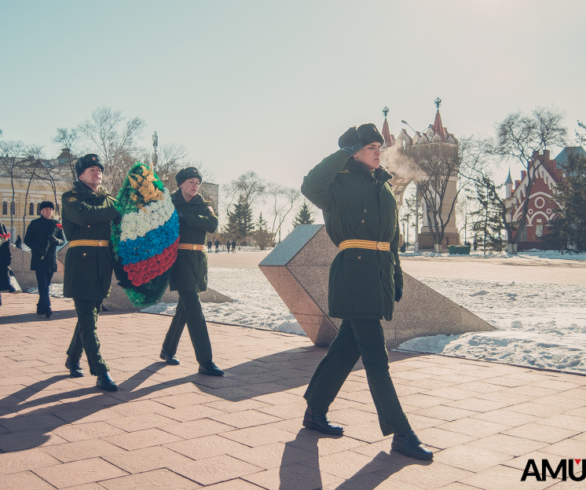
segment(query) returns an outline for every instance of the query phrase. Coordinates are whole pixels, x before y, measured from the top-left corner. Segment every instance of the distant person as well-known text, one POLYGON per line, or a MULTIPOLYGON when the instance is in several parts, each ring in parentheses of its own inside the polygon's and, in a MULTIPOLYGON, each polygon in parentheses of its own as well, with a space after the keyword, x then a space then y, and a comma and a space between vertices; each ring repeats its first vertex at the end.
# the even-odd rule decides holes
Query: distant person
POLYGON ((473 250, 476 251, 477 251, 478 245, 476 238, 474 238, 473 245, 473 250))
POLYGON ((226 243, 227 253, 230 253, 230 248, 231 242, 228 240, 226 243))
POLYGON ((10 240, 6 227, 0 223, 0 234, 6 237, 0 246, 0 290, 8 290, 11 294, 17 291, 12 285, 10 281, 10 276, 9 267, 11 263, 10 240))
POLYGON ((15 247, 22 249, 22 240, 20 235, 17 235, 17 238, 15 243, 15 247))
POLYGON ((207 241, 208 253, 211 253, 212 249, 212 245, 213 245, 211 240, 209 240, 207 241))
POLYGON ((215 253, 218 253, 219 251, 220 242, 217 238, 214 243, 215 249, 215 253))
POLYGON ((233 253, 237 252, 236 251, 236 243, 234 239, 232 242, 231 241, 233 253))
POLYGON ((200 300, 199 293, 207 289, 207 258, 205 254, 206 233, 213 233, 217 230, 218 219, 213 210, 210 201, 205 201, 198 191, 203 178, 196 167, 188 167, 179 171, 175 177, 179 189, 172 194, 171 198, 179 217, 180 229, 180 241, 178 245, 177 258, 171 269, 169 283, 169 291, 177 291, 179 296, 176 311, 164 341, 160 356, 168 365, 179 365, 179 361, 175 356, 180 338, 186 323, 199 367, 198 373, 211 376, 221 376, 225 373, 215 365, 212 359, 212 348, 200 300))
POLYGON ((304 179, 301 190, 308 200, 323 210, 327 234, 339 250, 330 267, 328 302, 330 317, 343 319, 337 334, 316 370, 304 395, 308 405, 303 420, 304 427, 328 434, 342 435, 344 428, 330 423, 326 414, 351 371, 361 357, 383 436, 394 434, 391 448, 413 458, 428 460, 433 459, 433 453, 422 444, 413 430, 402 408, 389 373, 389 361, 381 319, 391 320, 395 304, 401 300, 403 293, 403 279, 398 248, 400 234, 396 200, 388 182, 392 177, 380 163, 381 146, 385 141, 374 124, 366 124, 348 129, 338 140, 339 149, 312 169, 304 179))
POLYGON ((64 236, 62 226, 59 222, 53 219, 54 203, 50 201, 44 201, 39 205, 41 217, 32 221, 29 225, 26 231, 24 242, 31 250, 31 270, 35 271, 38 286, 39 300, 37 304, 37 315, 45 315, 48 319, 52 314, 51 305, 49 292, 52 278, 57 269, 57 255, 56 248, 64 243, 64 236))

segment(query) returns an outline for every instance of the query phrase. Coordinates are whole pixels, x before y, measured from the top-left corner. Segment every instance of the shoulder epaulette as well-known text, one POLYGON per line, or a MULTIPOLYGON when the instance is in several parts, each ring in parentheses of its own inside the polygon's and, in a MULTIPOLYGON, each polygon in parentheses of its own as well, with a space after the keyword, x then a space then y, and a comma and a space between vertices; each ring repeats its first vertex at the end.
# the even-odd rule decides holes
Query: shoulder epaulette
POLYGON ((338 173, 342 174, 346 174, 350 173, 350 170, 346 169, 342 170, 338 173))

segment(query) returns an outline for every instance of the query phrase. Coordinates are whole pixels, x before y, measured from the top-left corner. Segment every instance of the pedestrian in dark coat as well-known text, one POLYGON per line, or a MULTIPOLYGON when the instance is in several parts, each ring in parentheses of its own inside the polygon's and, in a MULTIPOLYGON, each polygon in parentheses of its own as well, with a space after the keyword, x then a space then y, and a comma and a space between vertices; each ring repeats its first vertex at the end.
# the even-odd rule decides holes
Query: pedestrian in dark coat
POLYGON ((414 458, 431 459, 433 454, 419 441, 402 409, 389 373, 388 359, 381 319, 391 320, 394 306, 402 297, 403 279, 398 252, 399 230, 397 204, 389 182, 392 178, 380 164, 380 150, 384 140, 373 123, 348 129, 339 139, 340 149, 319 163, 304 179, 301 191, 313 204, 322 209, 327 233, 340 252, 334 259, 330 267, 328 300, 330 316, 343 319, 338 333, 316 371, 304 396, 308 404, 303 423, 305 427, 331 434, 342 434, 343 428, 330 423, 326 415, 330 405, 358 360, 362 357, 370 390, 377 410, 381 430, 385 436, 394 433, 392 447, 414 458))
MULTIPOLYGON (((212 361, 212 350, 206 323, 198 293, 207 289, 207 257, 205 253, 206 233, 213 233, 217 230, 218 220, 209 201, 205 201, 198 191, 203 178, 195 167, 189 167, 179 171, 175 178, 179 189, 170 196, 177 211, 180 225, 180 239, 176 261, 171 269, 169 285, 171 291, 177 291, 179 296, 176 312, 165 338, 160 356, 168 365, 179 365, 179 361, 175 356, 181 335, 186 324, 199 366, 198 373, 214 376, 221 376, 225 374, 212 361)), ((216 240, 216 250, 220 242, 216 240)))
POLYGON ((15 243, 15 247, 22 249, 22 240, 20 235, 17 235, 17 238, 15 243))
POLYGON ((230 253, 230 249, 231 243, 229 240, 226 243, 227 253, 230 253))
POLYGON ((5 226, 0 223, 0 235, 3 235, 0 239, 0 291, 7 290, 12 294, 16 291, 10 281, 9 267, 11 263, 10 241, 10 237, 5 226))
POLYGON ((232 248, 234 254, 236 251, 236 243, 234 239, 232 242, 232 248))
POLYGON ((57 247, 63 245, 64 241, 63 227, 60 223, 52 218, 54 207, 53 201, 44 201, 39 205, 41 217, 32 221, 27 228, 25 236, 25 243, 31 250, 31 270, 35 271, 38 286, 39 300, 37 304, 37 314, 41 315, 45 314, 46 318, 50 318, 52 314, 49 291, 53 275, 57 270, 57 255, 56 251, 57 247))
POLYGON ((91 374, 97 377, 97 386, 108 391, 117 391, 117 386, 108 373, 109 369, 100 352, 100 344, 97 333, 97 323, 104 299, 109 296, 113 268, 110 241, 112 222, 118 223, 123 219, 114 206, 114 200, 101 184, 104 167, 96 154, 88 154, 76 162, 75 169, 79 180, 74 183, 73 188, 62 195, 62 213, 64 233, 69 242, 65 262, 64 285, 64 297, 73 298, 78 320, 67 354, 66 366, 73 377, 79 377, 84 375, 80 365, 81 354, 85 350, 91 374))
POLYGON ((211 240, 209 240, 207 241, 208 253, 211 253, 212 249, 212 245, 213 245, 211 240))
POLYGON ((217 238, 214 243, 215 247, 215 253, 218 253, 220 244, 220 242, 217 238))

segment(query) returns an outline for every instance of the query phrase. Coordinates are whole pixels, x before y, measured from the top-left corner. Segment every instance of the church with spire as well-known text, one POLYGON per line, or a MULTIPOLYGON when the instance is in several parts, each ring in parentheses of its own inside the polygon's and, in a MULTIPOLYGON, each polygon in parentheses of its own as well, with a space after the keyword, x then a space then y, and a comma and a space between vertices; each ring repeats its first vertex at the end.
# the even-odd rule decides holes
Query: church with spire
MULTIPOLYGON (((403 194, 409 184, 417 180, 425 180, 425 175, 407 155, 422 148, 426 145, 441 145, 457 151, 458 147, 458 140, 443 124, 439 108, 442 100, 438 98, 435 102, 437 108, 434 121, 423 131, 414 131, 412 136, 403 128, 396 138, 390 131, 387 118, 388 108, 383 109, 384 118, 382 133, 385 143, 383 147, 384 152, 382 158, 383 164, 393 176, 392 184, 399 207, 403 202, 403 194)), ((445 251, 449 245, 460 245, 460 238, 456 224, 456 217, 455 208, 457 201, 458 175, 449 176, 441 210, 442 218, 446 223, 441 249, 445 251)), ((434 235, 430 226, 425 200, 420 197, 419 205, 423 215, 423 225, 418 234, 419 249, 434 249, 434 235)), ((406 122, 402 122, 410 127, 406 122)))

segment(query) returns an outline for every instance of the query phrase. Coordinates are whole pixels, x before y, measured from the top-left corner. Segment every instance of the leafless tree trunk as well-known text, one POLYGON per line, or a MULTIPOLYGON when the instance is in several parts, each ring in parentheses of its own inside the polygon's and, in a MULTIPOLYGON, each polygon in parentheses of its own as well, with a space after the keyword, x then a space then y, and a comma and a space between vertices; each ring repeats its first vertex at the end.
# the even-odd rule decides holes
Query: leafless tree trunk
POLYGON ((79 132, 75 129, 57 128, 57 135, 53 138, 53 142, 60 144, 63 147, 69 149, 67 167, 69 169, 72 183, 78 179, 75 171, 75 164, 78 158, 73 158, 76 153, 79 157, 83 151, 78 147, 79 139, 79 132))
POLYGON ((24 199, 24 206, 22 220, 23 225, 22 229, 23 235, 26 231, 26 219, 28 199, 31 184, 37 176, 37 174, 43 165, 42 158, 42 147, 38 146, 29 146, 27 149, 28 157, 23 164, 22 168, 23 170, 23 177, 28 179, 26 191, 24 199))
POLYGON ((271 232, 275 235, 280 232, 283 224, 287 216, 293 209, 301 196, 300 192, 296 189, 284 187, 274 183, 268 183, 266 194, 272 197, 272 208, 273 220, 271 232))
POLYGON ((7 175, 10 179, 12 194, 9 213, 10 213, 10 233, 13 233, 14 225, 14 215, 13 211, 16 207, 15 178, 16 180, 19 176, 19 172, 22 164, 22 159, 25 148, 25 144, 21 141, 9 141, 5 142, 0 142, 0 154, 3 156, 0 159, 0 168, 3 174, 7 175))
POLYGON ((83 140, 88 144, 89 148, 99 155, 105 168, 104 175, 105 185, 109 188, 113 195, 116 195, 124 180, 131 165, 136 162, 139 151, 135 141, 140 138, 146 123, 140 118, 125 119, 120 111, 115 111, 108 107, 102 106, 94 111, 89 119, 79 125, 76 129, 83 140))
POLYGON ((459 148, 455 145, 443 143, 433 143, 431 144, 416 145, 410 147, 409 154, 416 164, 420 171, 416 181, 421 196, 425 202, 428 225, 434 239, 435 248, 439 252, 444 236, 445 230, 453 215, 457 197, 462 188, 461 185, 452 199, 447 196, 448 185, 450 181, 458 177, 460 164, 460 157, 459 148), (442 216, 447 208, 447 216, 442 216))
POLYGON ((230 182, 223 187, 223 192, 226 196, 228 200, 226 211, 229 212, 230 208, 233 204, 234 200, 239 199, 241 195, 252 208, 253 203, 265 201, 267 186, 265 180, 252 171, 248 171, 230 182))

